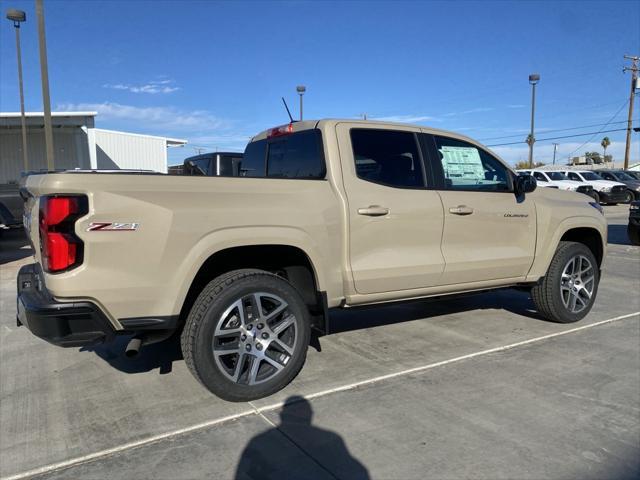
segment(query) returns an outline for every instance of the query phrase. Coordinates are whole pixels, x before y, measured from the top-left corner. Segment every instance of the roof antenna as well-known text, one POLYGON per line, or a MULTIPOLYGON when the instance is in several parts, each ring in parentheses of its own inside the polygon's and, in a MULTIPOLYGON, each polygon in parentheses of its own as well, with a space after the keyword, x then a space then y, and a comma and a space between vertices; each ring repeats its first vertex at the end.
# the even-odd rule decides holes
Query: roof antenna
POLYGON ((287 104, 283 96, 282 98, 281 96, 282 100, 282 101, 285 107, 287 112, 290 119, 290 123, 295 123, 295 121, 292 116, 289 109, 287 104))

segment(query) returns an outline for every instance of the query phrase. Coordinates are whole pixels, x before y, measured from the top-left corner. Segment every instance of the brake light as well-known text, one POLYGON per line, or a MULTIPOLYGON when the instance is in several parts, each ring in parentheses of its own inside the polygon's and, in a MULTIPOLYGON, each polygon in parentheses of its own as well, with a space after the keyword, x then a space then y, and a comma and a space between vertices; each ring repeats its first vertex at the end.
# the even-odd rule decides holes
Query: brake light
POLYGON ((40 199, 40 239, 43 267, 46 272, 59 272, 70 269, 82 263, 83 251, 83 243, 75 234, 74 228, 75 222, 78 218, 88 212, 86 196, 64 196, 46 197, 40 199))
POLYGON ((293 133, 293 125, 291 122, 290 124, 284 125, 278 127, 272 128, 269 132, 266 138, 270 138, 287 135, 293 133))

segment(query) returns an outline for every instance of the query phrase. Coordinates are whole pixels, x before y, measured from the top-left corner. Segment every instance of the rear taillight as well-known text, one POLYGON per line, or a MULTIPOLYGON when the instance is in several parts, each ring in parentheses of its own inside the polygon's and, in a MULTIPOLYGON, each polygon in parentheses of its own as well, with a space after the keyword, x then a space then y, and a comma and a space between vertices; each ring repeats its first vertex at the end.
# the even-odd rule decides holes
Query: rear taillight
POLYGON ((84 246, 82 241, 75 234, 75 221, 88 212, 87 196, 45 196, 40 199, 39 227, 40 233, 40 241, 43 267, 45 271, 53 273, 65 271, 82 264, 84 246))

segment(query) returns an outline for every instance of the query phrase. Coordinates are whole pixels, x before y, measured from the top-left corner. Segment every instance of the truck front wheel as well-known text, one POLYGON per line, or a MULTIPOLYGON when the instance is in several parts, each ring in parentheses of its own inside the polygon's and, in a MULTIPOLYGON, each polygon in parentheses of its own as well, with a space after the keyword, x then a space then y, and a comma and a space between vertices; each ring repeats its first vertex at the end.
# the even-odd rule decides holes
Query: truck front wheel
POLYGON ((293 380, 303 366, 310 337, 310 320, 307 307, 298 292, 284 279, 265 271, 244 269, 230 272, 215 278, 202 291, 196 300, 188 316, 181 339, 182 350, 187 366, 195 377, 211 392, 223 399, 236 402, 253 400, 270 395, 283 388, 293 380))
POLYGON ((598 264, 591 250, 581 243, 562 241, 558 246, 545 277, 531 289, 531 296, 539 312, 549 320, 562 323, 569 323, 578 321, 585 317, 591 309, 596 297, 599 281, 599 269, 598 264))

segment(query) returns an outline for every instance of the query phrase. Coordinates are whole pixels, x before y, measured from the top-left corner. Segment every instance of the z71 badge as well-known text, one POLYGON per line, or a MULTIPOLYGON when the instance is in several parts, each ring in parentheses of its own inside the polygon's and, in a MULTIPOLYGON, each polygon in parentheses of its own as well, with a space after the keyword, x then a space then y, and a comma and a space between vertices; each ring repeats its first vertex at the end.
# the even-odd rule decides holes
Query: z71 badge
POLYGON ((134 231, 138 229, 139 223, 128 223, 106 222, 93 222, 88 225, 87 231, 134 231))

